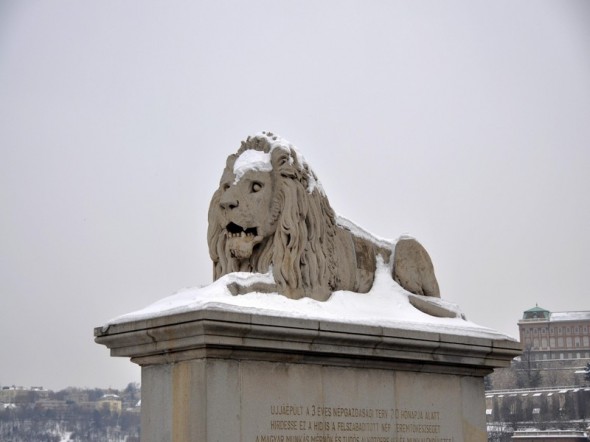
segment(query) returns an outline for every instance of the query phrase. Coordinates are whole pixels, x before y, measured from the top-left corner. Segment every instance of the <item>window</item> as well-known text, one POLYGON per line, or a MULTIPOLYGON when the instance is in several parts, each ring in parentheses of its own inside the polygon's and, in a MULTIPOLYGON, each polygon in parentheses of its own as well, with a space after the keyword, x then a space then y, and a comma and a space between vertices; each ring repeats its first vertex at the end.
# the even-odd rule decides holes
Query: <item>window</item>
POLYGON ((562 334, 562 327, 559 327, 558 330, 558 334, 562 334))
POLYGON ((551 327, 549 329, 550 334, 554 334, 554 329, 555 328, 551 327))
POLYGON ((571 332, 570 327, 567 327, 566 330, 566 334, 570 334, 571 332))
POLYGON ((543 327, 541 331, 544 335, 546 332, 546 327, 543 327))

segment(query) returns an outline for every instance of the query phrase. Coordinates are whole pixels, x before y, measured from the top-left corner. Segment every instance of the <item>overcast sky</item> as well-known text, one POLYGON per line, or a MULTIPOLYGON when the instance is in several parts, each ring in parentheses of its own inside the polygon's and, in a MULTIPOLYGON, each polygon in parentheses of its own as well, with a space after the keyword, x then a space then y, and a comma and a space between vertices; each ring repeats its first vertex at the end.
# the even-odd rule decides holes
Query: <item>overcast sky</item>
POLYGON ((553 311, 589 310, 588 277, 590 266, 590 2, 586 1, 275 1, 43 1, 4 0, 0 2, 0 383, 61 389, 67 386, 120 388, 139 380, 140 369, 126 359, 110 357, 106 348, 93 343, 93 328, 119 315, 137 310, 182 288, 210 284, 212 271, 206 244, 207 208, 226 160, 246 136, 264 130, 274 131, 298 146, 322 182, 335 210, 380 237, 393 238, 407 232, 420 240, 432 256, 444 300, 458 303, 469 319, 516 337, 521 312, 537 304, 553 311))

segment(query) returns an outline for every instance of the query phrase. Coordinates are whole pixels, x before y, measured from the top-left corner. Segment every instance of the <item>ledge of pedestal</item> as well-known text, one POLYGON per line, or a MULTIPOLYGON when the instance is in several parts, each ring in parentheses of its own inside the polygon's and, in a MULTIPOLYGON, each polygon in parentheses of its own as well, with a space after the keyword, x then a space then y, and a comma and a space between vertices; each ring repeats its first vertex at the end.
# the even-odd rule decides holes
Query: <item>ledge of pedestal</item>
POLYGON ((520 343, 502 335, 486 337, 472 336, 468 332, 455 334, 444 331, 422 330, 375 326, 345 322, 280 317, 230 311, 217 308, 198 310, 115 324, 95 330, 95 341, 109 348, 112 356, 130 357, 133 362, 143 365, 168 363, 191 359, 213 358, 241 359, 351 366, 373 368, 402 368, 414 371, 483 375, 497 367, 507 366, 513 358, 521 353, 520 343))

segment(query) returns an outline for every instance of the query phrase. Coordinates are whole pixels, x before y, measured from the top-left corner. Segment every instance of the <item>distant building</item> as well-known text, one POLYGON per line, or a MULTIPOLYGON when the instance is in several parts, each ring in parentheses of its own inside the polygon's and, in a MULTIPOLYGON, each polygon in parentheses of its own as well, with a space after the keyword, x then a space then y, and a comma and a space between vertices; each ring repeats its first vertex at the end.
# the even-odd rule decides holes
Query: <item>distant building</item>
POLYGON ((26 401, 34 401, 34 399, 43 398, 47 398, 50 392, 42 387, 34 387, 26 388, 22 386, 14 386, 5 386, 0 389, 0 401, 6 403, 12 403, 26 401))
POLYGON ((523 317, 518 323, 521 343, 526 351, 530 351, 531 359, 536 360, 575 359, 590 358, 590 311, 552 312, 538 306, 536 306, 524 312, 523 317))
POLYGON ((83 403, 89 401, 89 395, 87 390, 76 388, 69 387, 65 391, 64 399, 70 401, 77 403, 83 403))
POLYGON ((101 397, 97 403, 96 408, 100 410, 107 410, 111 413, 115 413, 120 414, 122 409, 122 404, 121 399, 118 395, 112 394, 106 394, 101 397))
POLYGON ((65 411, 68 409, 68 405, 66 401, 61 400, 42 399, 35 402, 35 407, 42 410, 46 410, 65 411))
MULTIPOLYGON (((571 424, 571 429, 575 428, 586 419, 587 412, 590 408, 590 387, 559 387, 557 388, 544 388, 496 390, 486 392, 486 418, 488 425, 492 426, 502 423, 508 423, 521 422, 527 430, 538 433, 533 436, 539 438, 541 434, 539 427, 543 426, 552 429, 559 428, 567 423, 571 424)), ((529 433, 526 437, 530 437, 529 433)))

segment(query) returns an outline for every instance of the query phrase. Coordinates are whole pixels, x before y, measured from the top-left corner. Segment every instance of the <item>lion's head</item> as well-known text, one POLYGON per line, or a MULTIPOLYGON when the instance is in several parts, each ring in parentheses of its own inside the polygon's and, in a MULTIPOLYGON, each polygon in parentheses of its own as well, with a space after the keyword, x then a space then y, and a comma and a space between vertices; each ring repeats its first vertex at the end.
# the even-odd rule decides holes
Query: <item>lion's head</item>
POLYGON ((330 253, 335 233, 335 215, 314 174, 300 154, 290 145, 271 133, 263 133, 243 141, 237 153, 229 156, 217 190, 212 197, 209 210, 208 242, 210 255, 214 264, 214 279, 228 273, 238 271, 265 273, 272 269, 274 278, 282 293, 294 298, 322 294, 327 297, 336 284, 334 255, 330 253))

